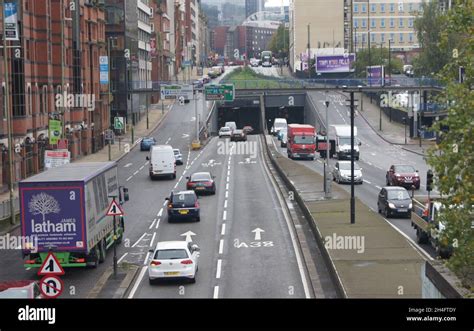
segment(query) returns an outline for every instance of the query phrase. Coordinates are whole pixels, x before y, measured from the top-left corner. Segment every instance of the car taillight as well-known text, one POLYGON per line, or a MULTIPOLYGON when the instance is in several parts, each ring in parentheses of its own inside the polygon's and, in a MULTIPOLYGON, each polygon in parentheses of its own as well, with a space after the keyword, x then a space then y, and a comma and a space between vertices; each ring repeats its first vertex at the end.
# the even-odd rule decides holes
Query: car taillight
POLYGON ((86 263, 85 258, 79 258, 74 261, 77 263, 85 263, 85 261, 86 263))
POLYGON ((194 206, 195 208, 199 208, 199 203, 196 201, 194 206))
POLYGON ((35 264, 36 261, 34 260, 27 260, 26 259, 25 264, 35 264))
POLYGON ((157 261, 151 261, 150 265, 153 266, 157 266, 161 265, 161 262, 157 261))
POLYGON ((190 265, 188 264, 193 264, 193 261, 191 260, 185 260, 181 261, 181 264, 190 265))
POLYGON ((204 185, 208 186, 212 186, 212 182, 208 181, 209 182, 204 182, 204 185))

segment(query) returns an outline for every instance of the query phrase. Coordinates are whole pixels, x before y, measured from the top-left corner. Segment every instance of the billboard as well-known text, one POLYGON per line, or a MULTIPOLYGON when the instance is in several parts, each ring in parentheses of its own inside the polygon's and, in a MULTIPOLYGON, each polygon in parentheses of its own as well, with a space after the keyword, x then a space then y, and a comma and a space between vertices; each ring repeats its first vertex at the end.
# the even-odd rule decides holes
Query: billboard
POLYGON ((16 2, 4 2, 4 22, 5 40, 19 40, 18 17, 18 10, 16 2))
POLYGON ((316 72, 321 73, 334 73, 353 72, 352 64, 355 60, 355 54, 351 54, 331 55, 320 55, 316 56, 316 72))
POLYGON ((109 65, 108 56, 101 56, 99 57, 100 71, 100 84, 105 85, 109 83, 109 65))
POLYGON ((384 86, 385 82, 384 81, 384 66, 376 65, 378 66, 369 66, 368 65, 366 73, 367 72, 368 85, 371 86, 384 86))
POLYGON ((81 186, 60 185, 52 187, 42 184, 41 186, 29 185, 20 186, 20 204, 22 218, 21 222, 23 235, 37 239, 38 251, 43 252, 52 249, 55 251, 72 251, 76 250, 83 251, 86 247, 86 235, 84 225, 83 187, 81 186))

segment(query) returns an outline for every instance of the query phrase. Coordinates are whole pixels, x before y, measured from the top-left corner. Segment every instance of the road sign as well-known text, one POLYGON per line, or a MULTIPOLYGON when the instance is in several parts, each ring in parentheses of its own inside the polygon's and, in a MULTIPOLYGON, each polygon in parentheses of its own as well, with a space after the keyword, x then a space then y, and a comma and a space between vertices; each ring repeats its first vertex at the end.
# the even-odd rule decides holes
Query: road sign
POLYGON ((101 56, 99 57, 100 79, 100 84, 105 85, 109 83, 109 65, 108 56, 101 56))
POLYGON ((123 130, 124 128, 124 117, 115 117, 114 120, 114 128, 117 130, 123 130))
POLYGON ((124 214, 123 210, 117 202, 118 201, 113 200, 109 206, 108 210, 106 214, 108 216, 123 216, 124 214))
POLYGON ((176 99, 182 96, 186 99, 190 100, 193 99, 193 85, 188 84, 180 85, 174 84, 176 85, 161 85, 160 89, 161 97, 161 98, 166 99, 176 99))
POLYGON ((110 141, 114 139, 114 134, 113 130, 109 129, 108 128, 105 132, 105 140, 109 140, 110 141))
POLYGON ((70 163, 70 152, 66 150, 46 150, 44 156, 44 165, 46 169, 49 169, 61 166, 70 163))
POLYGON ((62 281, 59 277, 55 276, 44 276, 40 281, 39 287, 41 292, 45 298, 55 298, 59 296, 62 292, 64 288, 64 285, 62 281))
POLYGON ((64 275, 64 270, 61 266, 55 255, 51 252, 49 252, 47 256, 39 270, 37 274, 40 275, 46 275, 50 276, 55 275, 64 275))
POLYGON ((206 85, 204 90, 205 94, 205 99, 208 101, 234 101, 235 92, 235 88, 234 84, 220 84, 216 85, 206 85))

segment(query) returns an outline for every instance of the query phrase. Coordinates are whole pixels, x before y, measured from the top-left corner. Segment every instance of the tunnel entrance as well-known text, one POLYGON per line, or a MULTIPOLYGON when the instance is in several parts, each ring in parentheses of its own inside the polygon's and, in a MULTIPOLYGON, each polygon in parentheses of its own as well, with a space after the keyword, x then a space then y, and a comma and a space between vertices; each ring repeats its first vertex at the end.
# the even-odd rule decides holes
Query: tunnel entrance
POLYGON ((269 133, 273 125, 275 118, 285 118, 288 124, 296 123, 300 124, 304 124, 304 107, 267 107, 265 113, 265 117, 267 128, 267 133, 269 133))
POLYGON ((262 133, 261 127, 261 120, 260 107, 222 107, 222 106, 218 108, 218 128, 223 127, 226 122, 234 121, 239 129, 241 129, 245 126, 250 126, 254 129, 253 133, 258 134, 262 133))

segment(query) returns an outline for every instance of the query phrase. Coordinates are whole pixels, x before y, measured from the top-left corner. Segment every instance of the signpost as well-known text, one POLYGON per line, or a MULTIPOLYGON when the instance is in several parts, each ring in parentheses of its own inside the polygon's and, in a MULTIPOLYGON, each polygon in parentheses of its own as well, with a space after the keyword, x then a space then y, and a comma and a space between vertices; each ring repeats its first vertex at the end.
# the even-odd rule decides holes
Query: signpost
POLYGON ((119 130, 123 130, 125 125, 124 124, 124 117, 115 117, 114 120, 114 129, 119 130))
POLYGON ((64 269, 63 269, 55 255, 51 252, 49 252, 47 256, 39 270, 37 274, 40 276, 50 276, 54 275, 55 276, 64 275, 65 273, 64 269))
POLYGON ((62 126, 61 121, 55 120, 49 120, 49 142, 52 146, 53 145, 57 144, 62 134, 62 126))
POLYGON ((161 85, 160 90, 162 100, 163 99, 178 99, 182 95, 185 99, 190 100, 193 98, 193 86, 188 84, 181 85, 175 84, 173 85, 161 85))
POLYGON ((235 93, 235 88, 234 84, 220 84, 218 85, 206 85, 204 90, 205 98, 206 101, 223 101, 230 102, 234 101, 235 93))
POLYGON ((117 239, 116 228, 116 216, 123 216, 124 214, 123 210, 122 209, 118 203, 116 201, 114 196, 113 199, 109 206, 109 207, 106 214, 108 216, 113 216, 113 220, 114 240, 114 252, 113 263, 114 277, 118 276, 117 275, 117 260, 116 243, 115 243, 117 239))
POLYGON ((49 169, 61 166, 70 163, 70 152, 66 150, 46 150, 45 153, 45 163, 44 165, 46 169, 49 169))
POLYGON ((42 294, 45 298, 56 298, 63 292, 64 286, 62 280, 57 276, 64 275, 64 270, 57 259, 55 255, 50 251, 47 256, 39 270, 37 274, 44 277, 40 280, 39 288, 42 294))
POLYGON ((109 65, 108 56, 101 56, 99 57, 100 71, 100 84, 103 85, 107 85, 109 82, 109 65))

